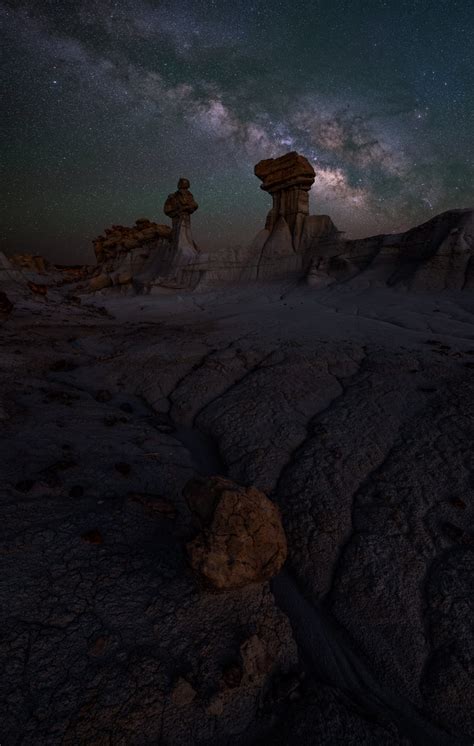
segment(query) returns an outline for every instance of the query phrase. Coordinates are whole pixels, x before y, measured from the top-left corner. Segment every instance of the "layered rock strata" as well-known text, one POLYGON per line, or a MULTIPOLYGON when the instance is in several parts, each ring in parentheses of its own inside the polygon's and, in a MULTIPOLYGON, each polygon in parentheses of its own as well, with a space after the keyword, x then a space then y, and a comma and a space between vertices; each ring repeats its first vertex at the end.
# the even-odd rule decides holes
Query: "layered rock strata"
POLYGON ((401 287, 414 290, 474 289, 474 211, 469 209, 447 211, 401 234, 380 235, 362 239, 329 241, 324 250, 315 252, 308 274, 308 283, 316 287, 322 287, 339 282, 349 282, 354 285, 401 287))

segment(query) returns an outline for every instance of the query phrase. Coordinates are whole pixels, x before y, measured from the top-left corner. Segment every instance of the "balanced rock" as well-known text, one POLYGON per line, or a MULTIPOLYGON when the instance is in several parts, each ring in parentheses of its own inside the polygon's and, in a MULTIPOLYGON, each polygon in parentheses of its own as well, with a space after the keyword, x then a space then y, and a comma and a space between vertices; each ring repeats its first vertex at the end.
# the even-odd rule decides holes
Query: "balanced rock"
POLYGON ((185 486, 184 495, 200 529, 198 536, 186 546, 190 564, 206 583, 218 590, 223 590, 242 587, 252 583, 263 583, 278 573, 285 561, 287 554, 287 544, 278 508, 260 491, 252 487, 243 487, 227 479, 219 477, 211 477, 207 479, 194 479, 185 486))
POLYGON ((273 206, 267 217, 265 228, 271 233, 274 227, 282 217, 289 227, 293 240, 293 247, 296 251, 299 247, 304 221, 309 214, 309 193, 315 178, 315 171, 306 158, 294 151, 293 151, 275 159, 266 159, 259 162, 254 169, 255 175, 262 181, 261 189, 270 193, 273 199, 273 206))

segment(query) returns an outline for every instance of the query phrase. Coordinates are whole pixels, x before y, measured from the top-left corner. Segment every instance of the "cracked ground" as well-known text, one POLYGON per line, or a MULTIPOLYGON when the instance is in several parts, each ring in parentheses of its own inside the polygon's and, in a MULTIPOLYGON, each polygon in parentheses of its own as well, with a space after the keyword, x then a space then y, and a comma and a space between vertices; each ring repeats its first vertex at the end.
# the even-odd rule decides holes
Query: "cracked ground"
POLYGON ((106 312, 93 305, 73 306, 63 302, 23 302, 0 328, 1 372, 0 423, 2 524, 1 529, 0 741, 3 746, 22 744, 322 744, 326 745, 471 744, 474 731, 474 527, 474 299, 467 294, 413 295, 384 290, 315 290, 272 286, 179 296, 100 298, 106 312), (270 583, 222 593, 205 591, 188 566, 184 545, 192 536, 191 517, 181 492, 192 476, 217 474, 262 490, 279 506, 288 542, 288 559, 283 574, 270 583))

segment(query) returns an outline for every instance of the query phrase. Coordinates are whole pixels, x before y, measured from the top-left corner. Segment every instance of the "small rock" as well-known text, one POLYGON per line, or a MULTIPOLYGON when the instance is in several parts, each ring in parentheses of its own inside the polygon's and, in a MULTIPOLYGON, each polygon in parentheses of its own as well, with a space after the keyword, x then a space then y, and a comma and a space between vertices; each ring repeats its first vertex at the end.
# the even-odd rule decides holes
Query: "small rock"
POLYGON ((96 657, 100 657, 104 652, 108 644, 109 638, 103 636, 97 638, 88 650, 89 655, 96 657))
POLYGON ((213 477, 206 479, 195 479, 188 483, 184 490, 184 496, 201 529, 200 534, 186 546, 191 566, 209 585, 218 590, 242 587, 254 582, 263 583, 278 573, 287 557, 287 544, 278 508, 260 491, 252 487, 244 488, 222 477, 213 477))
POLYGON ((97 276, 90 279, 89 285, 89 289, 94 292, 98 291, 111 286, 112 284, 112 280, 107 274, 101 274, 97 276))
POLYGON ((31 292, 37 295, 46 296, 48 291, 48 287, 46 285, 42 284, 38 284, 31 281, 28 281, 27 285, 31 292))
POLYGON ((236 688, 239 686, 242 680, 243 674, 242 668, 238 664, 233 664, 224 670, 222 678, 222 681, 225 686, 226 687, 231 689, 236 688))
POLYGON ((174 704, 178 706, 185 706, 191 704, 195 698, 197 694, 195 690, 192 686, 186 679, 179 677, 175 685, 171 694, 171 698, 174 704))
POLYGON ((206 713, 212 716, 219 717, 221 716, 224 710, 224 700, 222 694, 218 693, 211 697, 206 708, 206 713))
POLYGON ((69 491, 69 496, 73 498, 78 498, 83 496, 84 492, 84 488, 80 485, 74 485, 69 491))
POLYGON ((259 685, 271 669, 273 661, 268 654, 265 646, 262 640, 257 635, 253 635, 240 646, 240 653, 242 658, 244 675, 246 680, 250 683, 259 685))

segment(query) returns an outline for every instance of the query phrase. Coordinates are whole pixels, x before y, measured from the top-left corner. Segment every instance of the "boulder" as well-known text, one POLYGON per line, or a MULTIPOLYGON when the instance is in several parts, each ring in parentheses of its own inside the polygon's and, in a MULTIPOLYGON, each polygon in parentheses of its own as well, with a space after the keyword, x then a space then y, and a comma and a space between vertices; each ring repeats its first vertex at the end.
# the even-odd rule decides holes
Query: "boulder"
POLYGON ((90 290, 95 292, 103 289, 112 285, 111 277, 105 274, 101 274, 97 276, 90 279, 89 286, 90 290))
POLYGON ((313 168, 306 158, 294 151, 275 159, 266 159, 261 161, 255 166, 254 171, 255 175, 262 181, 261 189, 271 193, 296 186, 309 190, 314 182, 315 176, 315 172, 313 168))
POLYGON ((191 566, 206 583, 216 590, 223 590, 242 587, 254 583, 263 583, 278 573, 285 561, 287 554, 287 544, 278 508, 260 491, 253 487, 243 487, 227 479, 219 477, 211 477, 207 479, 194 479, 185 486, 184 495, 200 530, 196 538, 187 544, 187 552, 191 566))

